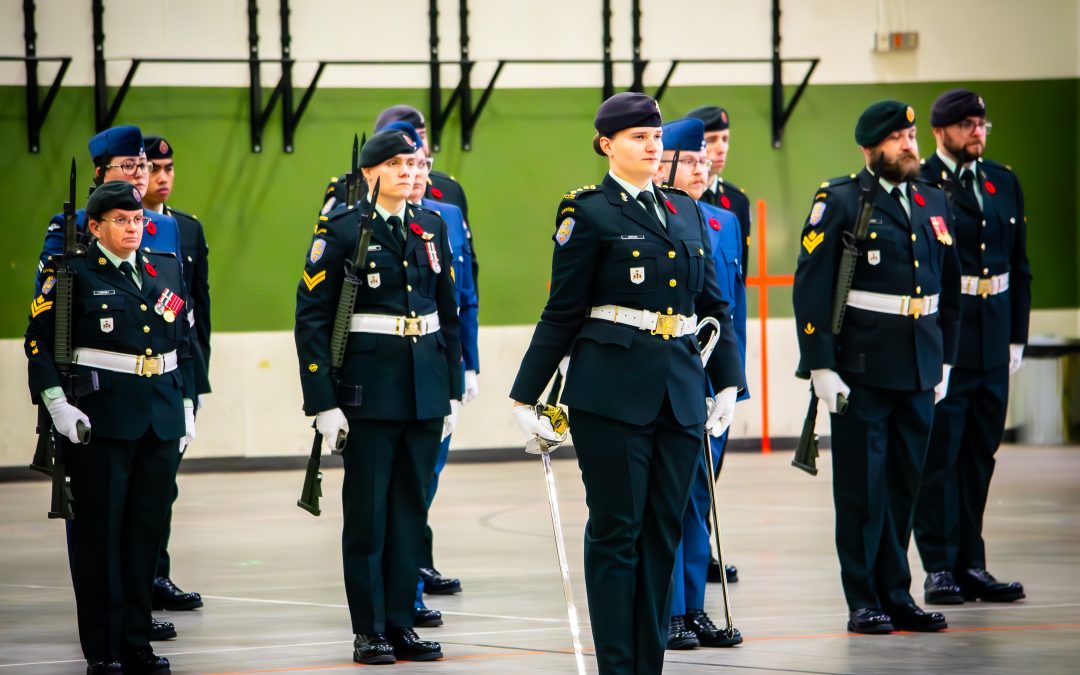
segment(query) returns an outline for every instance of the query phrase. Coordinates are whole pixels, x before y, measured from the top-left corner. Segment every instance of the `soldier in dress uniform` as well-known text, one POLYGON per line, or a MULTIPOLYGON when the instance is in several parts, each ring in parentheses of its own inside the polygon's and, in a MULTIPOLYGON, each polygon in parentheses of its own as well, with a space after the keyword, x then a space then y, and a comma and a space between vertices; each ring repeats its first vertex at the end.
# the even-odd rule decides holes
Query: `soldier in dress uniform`
POLYGON ((951 216, 944 192, 920 178, 914 109, 891 99, 870 105, 859 117, 854 138, 862 150, 865 167, 856 174, 824 182, 816 192, 802 235, 793 295, 802 371, 810 371, 815 394, 825 402, 831 415, 836 540, 843 588, 849 609, 848 631, 878 635, 898 630, 937 631, 947 627, 944 615, 924 612, 912 601, 907 554, 914 504, 927 449, 935 402, 946 395, 951 364, 956 363, 959 331, 959 263, 948 225, 951 216), (848 241, 855 247, 855 265, 839 332, 833 334, 834 290, 838 285, 838 270, 848 241), (872 200, 873 210, 863 232, 856 231, 863 199, 872 200), (849 402, 844 412, 839 397, 842 393, 849 402), (878 176, 867 167, 881 166, 878 176))
POLYGON ((967 600, 1010 602, 1026 597, 1020 582, 998 582, 987 570, 983 520, 997 449, 1003 437, 1008 399, 1009 375, 1019 370, 1028 334, 1032 277, 1026 251, 1026 219, 1021 185, 1009 167, 982 157, 990 129, 984 99, 971 90, 955 89, 943 93, 933 104, 931 118, 937 149, 923 164, 922 175, 927 180, 942 186, 950 198, 954 219, 953 233, 961 264, 961 348, 951 376, 948 396, 937 406, 928 455, 915 515, 915 540, 926 571, 925 601, 932 604, 959 604, 967 600))
POLYGON ((682 191, 652 185, 663 147, 660 110, 655 100, 641 93, 620 93, 601 104, 595 119, 594 150, 608 159, 610 170, 599 185, 590 185, 566 194, 556 212, 550 295, 511 390, 514 416, 526 439, 559 442, 548 418, 539 416, 533 407, 565 354, 570 355, 562 400, 567 404, 589 512, 585 538, 585 574, 594 643, 601 675, 662 672, 674 558, 693 474, 702 456, 703 431, 720 436, 729 425, 743 377, 728 305, 721 298, 701 216, 694 201, 682 191), (698 318, 715 317, 722 327, 721 341, 704 371, 695 334, 698 318), (715 403, 706 401, 708 383, 717 394, 715 403))
MULTIPOLYGON (((711 160, 707 158, 703 122, 695 118, 684 118, 662 126, 664 146, 663 158, 653 180, 658 186, 673 178, 672 185, 696 200, 706 224, 705 230, 721 296, 732 308, 732 318, 744 373, 745 358, 746 301, 740 263, 742 237, 737 218, 733 213, 700 200, 707 187, 711 160), (672 171, 676 149, 679 153, 678 167, 672 171)), ((667 649, 692 649, 698 647, 729 647, 743 642, 741 636, 733 636, 716 627, 704 609, 706 579, 711 559, 710 532, 710 483, 707 471, 715 471, 724 452, 728 437, 726 432, 718 438, 710 437, 711 465, 707 467, 703 457, 695 474, 688 505, 682 519, 683 537, 676 551, 671 614, 668 630, 667 649)), ((749 398, 744 389, 737 400, 749 398)))
POLYGON ((42 290, 33 303, 25 340, 31 396, 47 408, 62 442, 76 513, 68 532, 69 557, 76 600, 80 641, 90 674, 110 672, 143 673, 169 669, 169 660, 155 655, 149 645, 153 578, 163 521, 180 454, 195 435, 193 407, 194 383, 188 348, 189 330, 183 314, 187 298, 176 254, 142 247, 144 230, 141 194, 127 182, 113 181, 96 188, 85 208, 87 230, 95 239, 83 255, 66 259, 74 275, 71 330, 74 364, 64 376, 54 361, 54 335, 65 328, 56 326, 57 281, 55 263, 51 260, 42 268, 42 290), (80 445, 77 427, 80 422, 92 430, 88 444, 80 445))
POLYGON ((306 414, 315 416, 315 426, 330 446, 342 431, 348 434, 344 455, 343 507, 344 511, 343 556, 346 589, 354 637, 354 661, 367 664, 442 658, 441 645, 419 639, 414 630, 414 602, 430 486, 447 417, 451 412, 450 402, 462 397, 461 351, 448 236, 443 220, 435 213, 407 203, 415 177, 418 148, 408 134, 396 130, 372 135, 359 155, 369 195, 357 205, 332 212, 317 227, 298 288, 295 333, 306 414), (345 262, 355 256, 360 213, 373 211, 370 247, 355 271, 361 281, 351 318, 344 363, 338 372, 332 372, 329 346, 344 276, 345 262), (369 202, 376 180, 381 184, 375 205, 369 202))
MULTIPOLYGON (((143 140, 147 158, 151 164, 148 188, 143 198, 143 205, 146 212, 172 216, 178 224, 185 283, 191 298, 186 318, 192 331, 190 348, 196 382, 196 413, 202 406, 203 396, 210 393, 208 374, 210 350, 210 300, 208 278, 208 248, 201 222, 192 215, 175 209, 166 203, 171 194, 174 183, 174 147, 161 136, 145 136, 143 140)), ((167 512, 154 585, 153 609, 173 611, 190 610, 203 606, 200 593, 182 591, 172 580, 168 545, 171 532, 172 506, 179 494, 178 484, 174 483, 173 499, 167 512)))

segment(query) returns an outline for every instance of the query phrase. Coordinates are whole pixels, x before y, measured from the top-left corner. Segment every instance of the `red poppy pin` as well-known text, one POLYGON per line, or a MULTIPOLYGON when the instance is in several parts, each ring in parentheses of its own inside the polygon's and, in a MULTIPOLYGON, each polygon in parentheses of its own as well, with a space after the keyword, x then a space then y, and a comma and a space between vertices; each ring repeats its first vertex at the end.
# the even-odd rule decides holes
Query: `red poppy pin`
POLYGON ((721 223, 714 217, 709 217, 708 223, 712 229, 719 231, 721 228, 721 223))
POLYGON ((443 192, 436 187, 432 186, 430 189, 431 195, 436 199, 443 199, 443 192))
POLYGON ((677 212, 674 206, 670 200, 665 199, 664 203, 667 210, 671 212, 673 214, 677 214, 677 212))
POLYGON ((726 209, 730 209, 731 205, 731 200, 725 195, 720 196, 720 205, 726 209))
POLYGON ((987 193, 992 195, 996 193, 996 186, 988 180, 984 182, 984 187, 987 193))
POLYGON ((418 236, 423 236, 425 232, 422 227, 418 224, 414 222, 415 223, 410 223, 410 229, 412 233, 418 236))
POLYGON ((151 263, 145 263, 145 267, 148 274, 152 277, 158 276, 156 270, 151 263))
POLYGON ((156 235, 156 225, 152 221, 148 220, 146 222, 145 229, 146 233, 152 235, 156 235))
POLYGON ((925 200, 921 194, 916 193, 913 195, 913 199, 916 204, 921 207, 925 205, 925 200))

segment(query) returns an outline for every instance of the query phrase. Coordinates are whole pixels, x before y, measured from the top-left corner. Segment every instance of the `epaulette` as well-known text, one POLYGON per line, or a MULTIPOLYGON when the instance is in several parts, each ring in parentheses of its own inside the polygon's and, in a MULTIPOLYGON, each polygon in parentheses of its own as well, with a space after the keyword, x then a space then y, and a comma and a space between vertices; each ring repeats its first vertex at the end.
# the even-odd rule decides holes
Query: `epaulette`
POLYGON ((745 194, 745 190, 739 186, 733 183, 726 181, 722 176, 717 179, 720 184, 738 191, 745 194))
POLYGON ((194 220, 198 221, 198 217, 194 215, 169 206, 167 209, 169 215, 175 214, 194 220))
POLYGON ((577 199, 579 195, 590 193, 598 190, 597 186, 593 184, 589 185, 585 185, 579 188, 567 192, 563 197, 563 199, 577 199))
POLYGON ((658 187, 662 190, 668 192, 675 194, 687 196, 689 197, 689 194, 682 190, 676 187, 667 184, 663 184, 658 187))
POLYGON ((326 232, 325 224, 328 220, 328 216, 324 215, 320 215, 314 226, 314 234, 317 235, 326 232))
POLYGON ((162 250, 152 249, 149 247, 143 247, 141 250, 142 253, 147 254, 176 258, 176 253, 173 251, 162 250))
POLYGON ((417 204, 410 204, 406 207, 409 209, 436 216, 441 218, 441 214, 437 211, 433 209, 417 204))
POLYGON ((986 158, 981 158, 979 161, 987 166, 1005 171, 1012 173, 1013 171, 1010 165, 1003 164, 986 158))
POLYGON ((821 183, 819 187, 822 188, 829 188, 853 182, 857 179, 857 174, 853 173, 846 176, 836 177, 821 183))

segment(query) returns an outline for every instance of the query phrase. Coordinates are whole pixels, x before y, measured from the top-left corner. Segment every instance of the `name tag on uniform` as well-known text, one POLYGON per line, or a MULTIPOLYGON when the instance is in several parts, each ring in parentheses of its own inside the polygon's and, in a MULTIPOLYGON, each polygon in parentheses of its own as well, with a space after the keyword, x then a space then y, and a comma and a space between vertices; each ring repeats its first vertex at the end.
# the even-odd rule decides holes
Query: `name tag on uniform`
POLYGON ((115 295, 115 290, 95 290, 92 292, 94 296, 102 296, 115 295))
POLYGON ((382 250, 382 246, 377 244, 373 245, 369 245, 368 250, 369 252, 376 251, 380 251, 382 250))
POLYGON ((621 235, 620 238, 622 240, 643 240, 646 238, 642 235, 621 235))

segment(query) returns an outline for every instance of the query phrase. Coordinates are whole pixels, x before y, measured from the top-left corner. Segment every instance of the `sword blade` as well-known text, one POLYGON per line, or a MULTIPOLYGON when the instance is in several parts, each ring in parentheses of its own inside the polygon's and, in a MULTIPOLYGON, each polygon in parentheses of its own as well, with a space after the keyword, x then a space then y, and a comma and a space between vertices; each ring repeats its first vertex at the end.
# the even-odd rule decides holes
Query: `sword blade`
POLYGON ((554 476, 549 452, 541 452, 545 474, 546 485, 563 589, 564 600, 566 605, 578 675, 586 674, 578 618, 571 585, 554 476))

